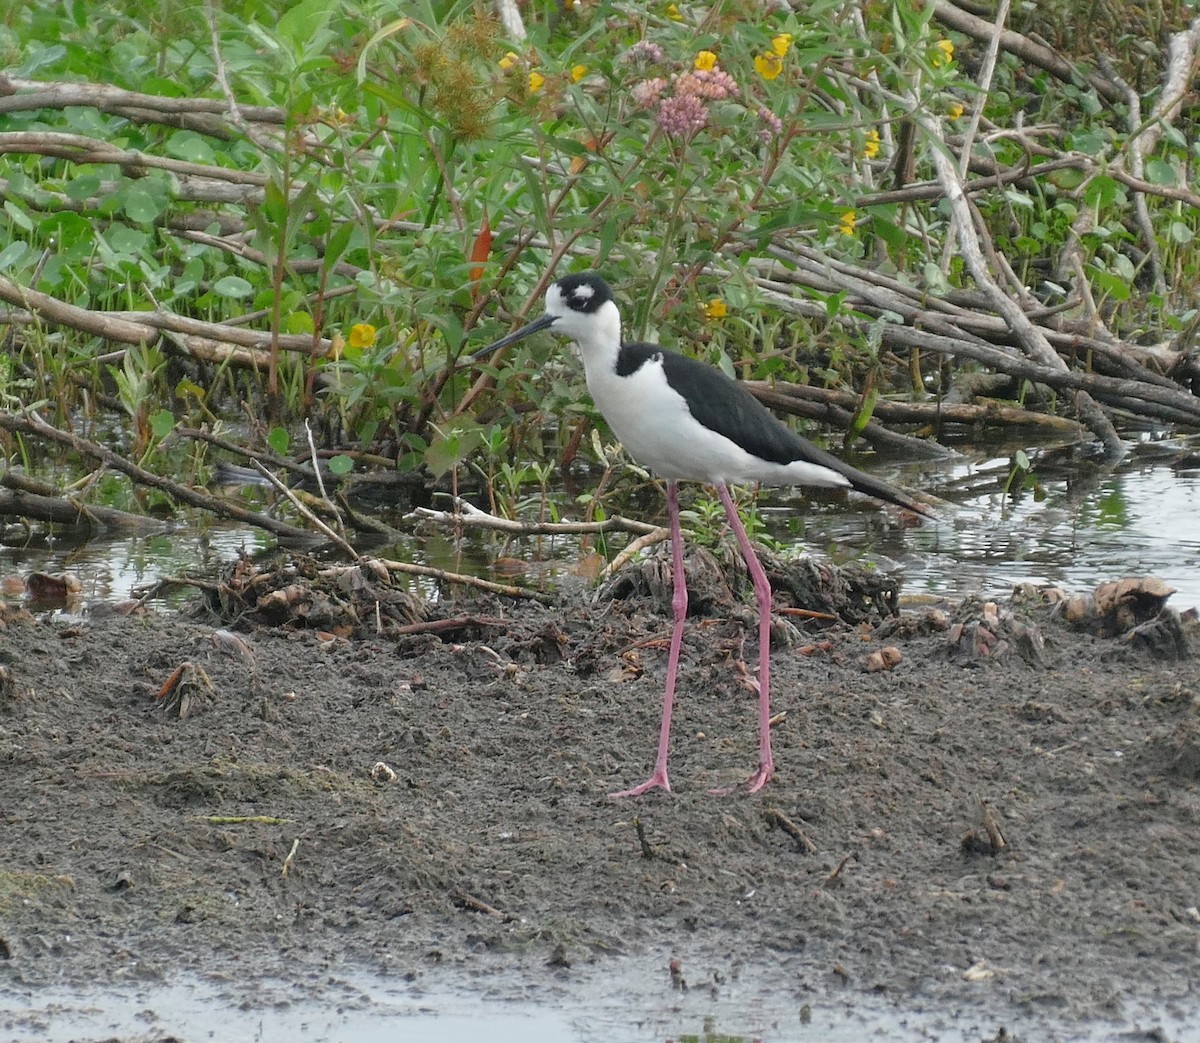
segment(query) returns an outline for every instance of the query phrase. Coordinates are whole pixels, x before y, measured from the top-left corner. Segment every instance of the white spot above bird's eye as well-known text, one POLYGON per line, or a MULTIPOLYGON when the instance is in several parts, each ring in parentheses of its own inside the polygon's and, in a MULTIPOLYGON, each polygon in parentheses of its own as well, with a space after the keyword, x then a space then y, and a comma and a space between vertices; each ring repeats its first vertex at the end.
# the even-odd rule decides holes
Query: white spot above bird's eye
POLYGON ((591 299, 595 294, 595 287, 585 283, 577 286, 571 292, 572 297, 580 301, 586 301, 591 299))

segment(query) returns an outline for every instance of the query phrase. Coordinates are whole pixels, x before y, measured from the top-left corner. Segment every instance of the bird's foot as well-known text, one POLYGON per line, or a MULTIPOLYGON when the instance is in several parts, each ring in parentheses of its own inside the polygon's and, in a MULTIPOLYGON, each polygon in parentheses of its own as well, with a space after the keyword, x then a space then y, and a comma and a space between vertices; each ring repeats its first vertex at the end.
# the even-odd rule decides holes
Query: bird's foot
POLYGON ((740 785, 730 787, 710 789, 709 793, 715 795, 726 795, 742 790, 752 794, 760 791, 773 775, 773 763, 761 763, 755 772, 740 785))
POLYGON ((760 791, 773 775, 773 764, 767 764, 760 764, 756 772, 747 779, 745 785, 749 793, 754 793, 760 791))
POLYGON ((665 769, 660 770, 656 769, 649 779, 638 785, 626 790, 608 794, 610 799, 617 799, 640 796, 654 789, 661 789, 671 793, 671 787, 665 769))

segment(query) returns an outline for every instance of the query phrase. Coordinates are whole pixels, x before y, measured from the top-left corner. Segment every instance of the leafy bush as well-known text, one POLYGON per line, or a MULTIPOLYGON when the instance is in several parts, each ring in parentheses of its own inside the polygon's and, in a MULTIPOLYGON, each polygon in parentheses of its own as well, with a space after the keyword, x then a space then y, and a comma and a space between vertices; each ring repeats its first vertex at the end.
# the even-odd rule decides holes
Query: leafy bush
MULTIPOLYGON (((304 0, 280 15, 275 4, 246 0, 212 16, 205 6, 163 0, 137 6, 101 2, 19 6, 7 16, 0 47, 15 80, 54 81, 57 92, 2 116, 7 158, 0 277, 95 313, 155 311, 271 332, 266 378, 231 351, 203 358, 168 336, 157 355, 114 357, 104 336, 23 325, 17 370, 6 375, 5 394, 49 401, 63 415, 119 399, 140 454, 161 442, 164 414, 199 424, 235 410, 263 429, 313 414, 333 437, 442 472, 483 451, 485 472, 572 455, 593 415, 570 361, 535 341, 480 374, 447 367, 536 305, 551 273, 597 265, 618 290, 630 336, 684 344, 737 376, 789 376, 862 391, 861 428, 878 388, 892 386, 876 328, 889 317, 860 309, 837 284, 801 279, 788 290, 813 308, 786 307, 770 288, 789 276, 788 251, 804 248, 938 297, 966 285, 942 194, 908 189, 932 175, 931 150, 968 148, 981 171, 1025 170, 975 195, 980 214, 1019 277, 1051 304, 1083 291, 1116 334, 1135 337, 1153 327, 1185 328, 1194 317, 1196 212, 1180 192, 1143 195, 1139 218, 1130 181, 1108 170, 1137 131, 1122 100, 1100 95, 1084 73, 1069 87, 1005 54, 985 96, 972 85, 984 48, 934 21, 934 4, 849 5, 821 0, 791 12, 750 2, 544 5, 524 42, 509 39, 478 2, 381 3, 304 0), (932 118, 944 141, 911 122, 915 111, 932 118), (110 95, 109 86, 151 98, 110 95)), ((1182 190, 1197 147, 1182 128, 1167 127, 1139 176, 1150 186, 1182 190)), ((894 385, 923 391, 917 360, 894 385)))

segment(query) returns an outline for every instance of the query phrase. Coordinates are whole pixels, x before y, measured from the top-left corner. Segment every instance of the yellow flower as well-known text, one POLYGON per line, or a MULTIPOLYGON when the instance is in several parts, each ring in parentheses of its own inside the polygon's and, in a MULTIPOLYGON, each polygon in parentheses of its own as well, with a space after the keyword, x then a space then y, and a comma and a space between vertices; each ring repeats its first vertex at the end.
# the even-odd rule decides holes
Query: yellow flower
POLYGON ((509 51, 499 62, 500 68, 505 71, 511 70, 520 60, 519 56, 515 52, 509 51))
POLYGON ((871 128, 866 135, 866 142, 863 150, 865 158, 870 159, 874 159, 880 151, 880 136, 878 130, 871 128))
POLYGON ((843 234, 849 236, 853 236, 857 222, 857 216, 855 210, 848 210, 841 215, 838 230, 843 234))
POLYGON ((352 326, 348 342, 352 348, 360 349, 372 347, 376 340, 376 329, 372 324, 360 323, 352 326))
POLYGON ((666 17, 675 21, 682 21, 683 17, 676 4, 672 3, 667 6, 665 11, 666 17))
POLYGON ((528 79, 528 89, 531 94, 536 93, 541 89, 545 82, 545 78, 541 73, 536 70, 531 70, 528 79))
POLYGON ((948 39, 937 40, 935 52, 931 58, 931 64, 935 67, 939 67, 952 61, 954 53, 954 44, 948 39))
POLYGON ((769 81, 777 78, 782 70, 783 63, 781 57, 773 52, 768 52, 755 57, 754 62, 755 69, 762 78, 769 81))
POLYGON ((717 54, 708 50, 701 50, 696 56, 694 60, 694 68, 698 70, 711 71, 715 66, 717 62, 717 54))
POLYGON ((964 107, 961 103, 956 101, 951 104, 949 108, 948 115, 951 120, 956 120, 960 118, 964 111, 964 107))
POLYGON ((793 42, 793 36, 789 33, 780 33, 772 38, 772 47, 775 54, 782 58, 786 56, 793 42))
POLYGON ((701 306, 704 319, 709 322, 725 318, 728 313, 728 308, 725 302, 719 298, 713 298, 709 301, 701 306))
POLYGON ((588 71, 588 66, 581 64, 577 64, 571 68, 571 76, 572 82, 577 83, 581 81, 586 76, 588 71))

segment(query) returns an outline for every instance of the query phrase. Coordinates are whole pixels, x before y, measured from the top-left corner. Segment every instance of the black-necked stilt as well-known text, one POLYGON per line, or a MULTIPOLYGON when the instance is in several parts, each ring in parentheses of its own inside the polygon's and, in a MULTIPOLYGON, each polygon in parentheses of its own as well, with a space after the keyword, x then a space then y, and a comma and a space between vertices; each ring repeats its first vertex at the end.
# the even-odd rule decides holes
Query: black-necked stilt
POLYGON ((752 482, 849 488, 927 516, 933 512, 893 487, 854 468, 803 439, 775 417, 741 385, 712 366, 649 343, 622 343, 620 314, 607 283, 593 273, 568 275, 549 286, 543 316, 472 355, 473 361, 545 328, 578 343, 592 400, 631 456, 665 481, 672 549, 674 625, 671 640, 657 758, 653 773, 644 783, 611 796, 636 796, 658 787, 670 791, 667 764, 672 710, 687 600, 678 499, 678 481, 697 480, 715 486, 752 578, 759 611, 759 764, 747 782, 751 793, 761 788, 774 772, 770 734, 769 670, 771 599, 770 585, 737 513, 727 485, 752 482))

